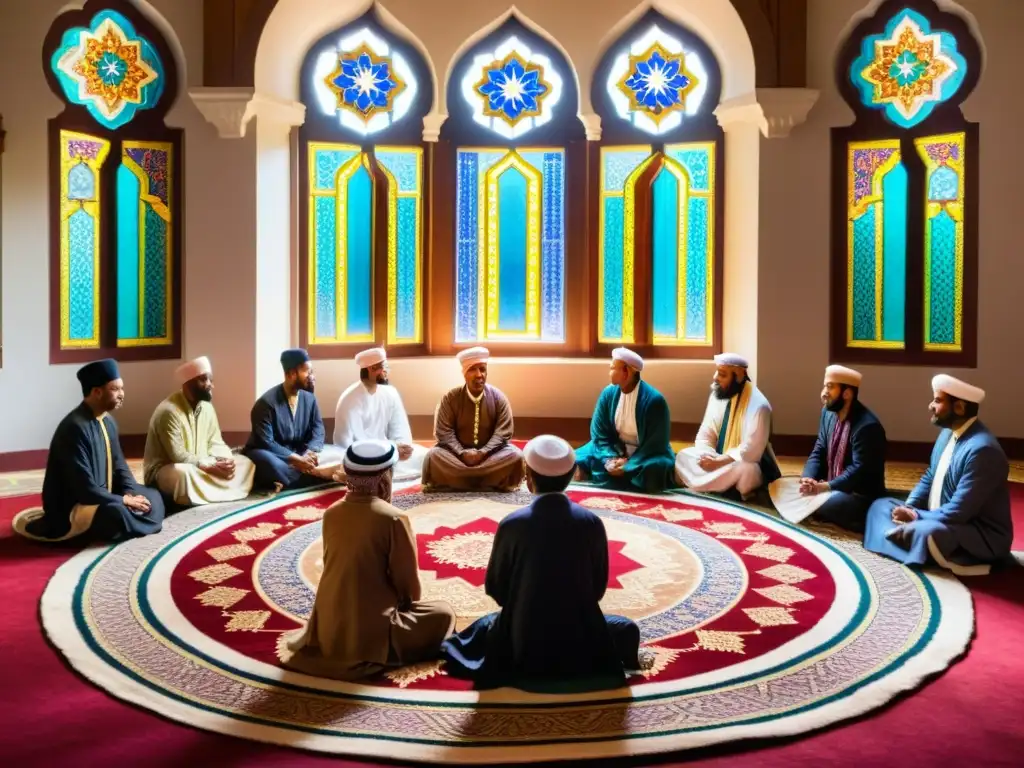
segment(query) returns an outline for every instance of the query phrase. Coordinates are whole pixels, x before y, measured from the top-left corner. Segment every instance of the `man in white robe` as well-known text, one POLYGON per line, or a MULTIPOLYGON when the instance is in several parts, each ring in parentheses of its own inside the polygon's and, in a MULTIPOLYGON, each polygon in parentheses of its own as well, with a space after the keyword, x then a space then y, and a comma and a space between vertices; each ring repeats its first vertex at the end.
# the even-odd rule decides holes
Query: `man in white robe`
POLYGON ((741 356, 730 352, 715 356, 716 368, 707 407, 693 447, 682 449, 676 456, 675 469, 677 482, 693 491, 715 493, 732 492, 747 500, 756 490, 780 477, 779 469, 770 445, 771 407, 768 401, 747 376, 748 362, 741 356))
POLYGON ((353 383, 343 392, 338 401, 335 414, 333 445, 337 450, 345 451, 356 442, 368 440, 385 440, 394 445, 398 453, 398 462, 394 469, 394 481, 409 481, 420 477, 423 460, 428 449, 413 442, 409 420, 399 393, 390 383, 385 348, 372 348, 355 355, 355 362, 360 370, 360 381, 353 383))

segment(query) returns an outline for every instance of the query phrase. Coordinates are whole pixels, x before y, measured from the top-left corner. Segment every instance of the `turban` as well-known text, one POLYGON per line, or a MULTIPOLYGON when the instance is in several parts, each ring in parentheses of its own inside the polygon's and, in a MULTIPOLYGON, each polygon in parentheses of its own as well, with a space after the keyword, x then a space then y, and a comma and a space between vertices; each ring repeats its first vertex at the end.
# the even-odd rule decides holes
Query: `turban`
POLYGON ((463 372, 475 365, 482 362, 486 362, 489 358, 490 354, 488 349, 482 346, 478 346, 460 351, 455 358, 460 362, 463 372))
POLYGON ((612 350, 612 356, 613 360, 617 360, 638 371, 642 371, 644 366, 644 360, 640 355, 625 347, 620 347, 612 350))
POLYGON ((379 363, 386 361, 386 350, 382 347, 363 350, 354 357, 355 362, 360 369, 364 368, 368 368, 379 363))
POLYGON ((719 354, 714 357, 714 361, 717 366, 727 366, 743 368, 745 369, 749 367, 748 361, 739 354, 726 352, 719 354))
POLYGON ((203 375, 212 373, 212 368, 209 359, 203 356, 181 365, 176 369, 175 374, 179 382, 183 384, 193 379, 203 375))
POLYGON ((82 387, 83 395, 87 395, 93 388, 103 387, 110 382, 120 378, 117 362, 113 359, 108 358, 89 363, 78 370, 76 375, 82 387))
POLYGON ((825 381, 854 387, 860 387, 862 380, 862 374, 855 370, 839 365, 829 365, 825 371, 825 381))
POLYGON ((943 392, 956 399, 976 404, 980 404, 985 399, 985 391, 946 374, 939 374, 932 379, 932 387, 934 392, 943 392))
POLYGON ((397 460, 397 452, 395 446, 388 441, 380 440, 363 440, 351 444, 345 453, 343 464, 346 472, 368 474, 382 472, 394 465, 397 460))
POLYGON ((279 358, 285 372, 299 367, 304 363, 309 361, 310 358, 306 350, 301 348, 284 350, 279 358))
POLYGON ((575 468, 576 464, 575 454, 568 442, 561 438, 551 435, 541 435, 529 441, 524 448, 524 456, 527 466, 537 474, 546 477, 561 477, 566 475, 575 468))

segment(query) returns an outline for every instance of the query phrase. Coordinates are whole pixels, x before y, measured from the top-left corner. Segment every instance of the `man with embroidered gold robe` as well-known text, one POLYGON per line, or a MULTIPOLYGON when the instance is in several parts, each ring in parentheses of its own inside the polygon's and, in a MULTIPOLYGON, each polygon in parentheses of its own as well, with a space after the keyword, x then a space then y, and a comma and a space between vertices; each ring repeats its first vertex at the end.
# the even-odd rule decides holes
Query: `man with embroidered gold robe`
POLYGON ((484 490, 513 490, 521 484, 524 474, 521 451, 510 443, 513 433, 513 417, 509 402, 501 391, 487 383, 489 350, 482 347, 472 347, 457 354, 466 384, 452 389, 443 396, 435 415, 435 437, 438 444, 428 451, 422 466, 422 484, 431 489, 484 490))
POLYGON ((658 391, 641 379, 644 362, 640 356, 628 348, 613 349, 610 371, 610 383, 600 394, 591 423, 591 440, 575 452, 578 468, 577 479, 590 481, 601 486, 657 493, 673 485, 674 454, 670 442, 670 413, 665 399, 658 391))
POLYGON ((866 513, 872 502, 885 494, 886 434, 879 420, 858 398, 863 375, 852 369, 832 364, 826 368, 821 398, 823 403, 817 439, 800 477, 782 477, 770 485, 771 499, 782 517, 791 523, 798 523, 812 515, 817 519, 860 533, 864 531, 866 513))
POLYGON ((178 366, 175 373, 181 388, 158 405, 151 418, 147 435, 144 457, 144 475, 147 485, 157 488, 181 506, 188 506, 241 500, 247 497, 253 485, 254 465, 246 456, 233 454, 223 439, 212 400, 214 386, 210 361, 204 356, 178 366))
POLYGON ((278 644, 278 657, 286 667, 312 675, 352 681, 377 673, 389 667, 407 665, 437 657, 442 642, 451 632, 457 619, 451 606, 441 601, 422 601, 415 538, 408 518, 390 503, 392 467, 397 459, 397 448, 385 441, 359 441, 348 447, 344 461, 348 493, 325 512, 322 523, 323 568, 310 618, 305 627, 283 635, 278 644))
POLYGON ((681 450, 676 457, 675 470, 678 483, 694 491, 716 493, 734 493, 745 499, 781 475, 770 444, 771 410, 770 403, 747 376, 748 362, 742 357, 731 352, 715 356, 716 369, 710 398, 694 446, 681 450))
POLYGON ((14 522, 15 531, 30 538, 48 541, 66 540, 87 532, 99 539, 116 542, 161 531, 165 511, 164 504, 158 492, 137 483, 126 461, 120 445, 116 423, 110 414, 123 404, 124 386, 115 360, 105 359, 84 365, 77 373, 83 394, 83 402, 59 423, 50 445, 42 492, 42 509, 35 508, 19 513, 14 522))

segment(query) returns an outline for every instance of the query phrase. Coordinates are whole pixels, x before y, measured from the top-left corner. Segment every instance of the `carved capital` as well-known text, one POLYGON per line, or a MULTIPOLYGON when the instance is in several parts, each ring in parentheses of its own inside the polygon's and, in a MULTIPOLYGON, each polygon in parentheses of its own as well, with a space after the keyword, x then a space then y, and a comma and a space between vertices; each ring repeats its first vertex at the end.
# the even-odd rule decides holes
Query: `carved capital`
POLYGON ((188 91, 190 98, 207 121, 213 125, 221 138, 239 139, 244 137, 247 124, 251 118, 250 106, 254 93, 253 88, 219 87, 192 88, 188 91))
POLYGON ((783 138, 788 137, 793 128, 805 122, 810 111, 816 102, 820 94, 817 90, 805 88, 757 88, 757 100, 761 107, 764 121, 761 127, 762 133, 768 138, 783 138))
POLYGON ((425 142, 433 143, 438 141, 441 127, 447 119, 448 115, 445 113, 432 112, 424 116, 423 121, 423 131, 422 135, 425 142))
POLYGON ((305 121, 306 106, 298 102, 283 100, 256 92, 250 103, 251 114, 261 121, 280 127, 290 128, 302 125, 305 121))
POLYGON ((763 119, 763 114, 754 92, 727 100, 719 104, 713 112, 722 129, 727 132, 739 126, 757 126, 760 130, 763 119))
POLYGON ((602 134, 602 121, 599 115, 590 113, 580 115, 580 119, 585 128, 586 139, 589 141, 600 141, 602 134))

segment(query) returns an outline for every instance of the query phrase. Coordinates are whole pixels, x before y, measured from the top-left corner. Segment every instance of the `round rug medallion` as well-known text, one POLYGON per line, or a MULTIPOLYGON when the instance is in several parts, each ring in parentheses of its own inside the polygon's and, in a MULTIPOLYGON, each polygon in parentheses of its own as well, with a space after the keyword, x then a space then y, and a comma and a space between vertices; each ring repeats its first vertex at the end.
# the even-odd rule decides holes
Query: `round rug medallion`
MULTIPOLYGON (((508 688, 482 692, 447 674, 440 660, 397 669, 355 685, 285 671, 277 662, 277 639, 309 616, 322 569, 321 517, 344 492, 332 490, 280 496, 268 502, 190 510, 167 519, 163 533, 110 548, 83 551, 58 571, 43 597, 42 614, 47 633, 78 670, 115 695, 191 725, 259 740, 331 752, 416 760, 469 763, 605 757, 679 750, 735 739, 793 734, 864 713, 944 668, 966 648, 974 625, 969 592, 951 576, 916 572, 866 552, 855 539, 794 527, 760 511, 696 496, 648 496, 600 491, 579 486, 569 494, 603 519, 609 540, 609 582, 602 609, 632 618, 640 626, 642 670, 617 691, 583 694, 533 694, 508 688)), ((397 493, 392 503, 406 511, 415 532, 424 599, 444 599, 456 609, 460 628, 497 608, 483 589, 494 534, 502 517, 531 501, 528 494, 424 494, 415 488, 397 493)))

